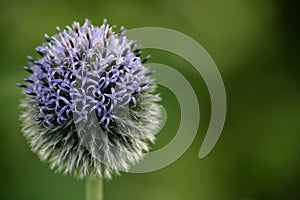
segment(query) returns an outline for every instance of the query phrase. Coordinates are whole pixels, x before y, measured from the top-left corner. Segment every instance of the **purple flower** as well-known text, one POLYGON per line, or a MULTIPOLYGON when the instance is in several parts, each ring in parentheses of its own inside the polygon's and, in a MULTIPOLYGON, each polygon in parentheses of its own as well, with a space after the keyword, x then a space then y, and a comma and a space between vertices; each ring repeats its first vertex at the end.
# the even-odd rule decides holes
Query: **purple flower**
POLYGON ((37 153, 41 159, 50 163, 51 167, 66 174, 70 173, 81 178, 89 174, 101 175, 101 163, 105 164, 105 176, 110 177, 112 173, 121 170, 127 171, 130 165, 142 159, 142 152, 149 150, 148 141, 154 142, 154 135, 160 121, 160 108, 157 102, 161 99, 155 92, 155 85, 150 77, 151 73, 143 64, 151 57, 147 56, 144 60, 140 60, 141 50, 137 48, 135 42, 126 38, 124 28, 121 28, 119 33, 114 33, 112 28, 105 22, 101 27, 93 26, 87 19, 81 27, 78 22, 74 22, 72 27, 67 26, 66 30, 57 29, 57 34, 51 37, 45 34, 45 38, 47 42, 36 48, 36 52, 41 56, 38 60, 28 56, 29 64, 23 68, 31 74, 28 78, 23 79, 27 84, 16 84, 24 88, 26 95, 21 104, 24 110, 21 116, 23 124, 23 131, 31 146, 33 151, 37 153), (89 139, 93 144, 85 145, 81 138, 82 133, 85 138, 93 136, 94 139, 89 139), (91 129, 86 127, 101 127, 101 134, 98 129, 91 129), (98 160, 93 153, 96 148, 98 160), (125 108, 129 112, 122 112, 125 108), (94 114, 95 118, 90 117, 94 114))

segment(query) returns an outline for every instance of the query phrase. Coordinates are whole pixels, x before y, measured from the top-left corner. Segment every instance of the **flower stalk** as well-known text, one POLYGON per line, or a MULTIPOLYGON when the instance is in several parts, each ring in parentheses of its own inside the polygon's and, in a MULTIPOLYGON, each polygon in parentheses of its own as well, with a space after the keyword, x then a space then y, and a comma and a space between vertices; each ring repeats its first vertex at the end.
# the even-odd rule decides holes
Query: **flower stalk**
POLYGON ((103 179, 99 176, 97 177, 91 176, 86 178, 86 200, 103 200, 103 179))

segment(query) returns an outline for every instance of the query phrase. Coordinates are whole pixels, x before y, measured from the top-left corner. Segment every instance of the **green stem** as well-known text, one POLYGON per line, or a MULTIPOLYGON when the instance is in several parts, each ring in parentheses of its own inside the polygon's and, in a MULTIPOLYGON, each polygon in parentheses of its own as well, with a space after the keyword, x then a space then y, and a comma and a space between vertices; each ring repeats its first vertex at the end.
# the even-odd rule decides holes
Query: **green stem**
POLYGON ((101 177, 88 177, 86 180, 86 200, 103 200, 103 181, 101 177))

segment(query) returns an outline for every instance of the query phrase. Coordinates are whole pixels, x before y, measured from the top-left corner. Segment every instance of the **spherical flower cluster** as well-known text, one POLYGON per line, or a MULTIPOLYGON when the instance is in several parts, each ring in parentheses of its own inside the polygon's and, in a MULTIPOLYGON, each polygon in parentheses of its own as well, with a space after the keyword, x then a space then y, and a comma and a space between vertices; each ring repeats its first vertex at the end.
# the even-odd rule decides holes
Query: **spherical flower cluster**
POLYGON ((156 132, 160 124, 161 110, 159 105, 160 97, 155 91, 156 86, 151 77, 152 73, 143 64, 150 58, 140 59, 141 52, 135 42, 126 38, 124 28, 120 29, 119 33, 114 33, 112 28, 105 21, 100 27, 94 26, 87 19, 82 26, 77 22, 73 23, 72 27, 67 26, 66 30, 57 29, 58 33, 51 37, 45 34, 46 42, 35 49, 40 55, 39 60, 28 56, 30 63, 23 68, 30 73, 29 78, 22 79, 27 83, 17 85, 24 88, 25 96, 21 104, 23 110, 21 117, 23 132, 33 151, 37 153, 41 160, 48 162, 56 171, 82 178, 88 175, 101 175, 104 170, 104 176, 109 178, 114 173, 128 170, 130 165, 135 164, 143 157, 143 153, 149 151, 149 142, 154 142, 156 132))

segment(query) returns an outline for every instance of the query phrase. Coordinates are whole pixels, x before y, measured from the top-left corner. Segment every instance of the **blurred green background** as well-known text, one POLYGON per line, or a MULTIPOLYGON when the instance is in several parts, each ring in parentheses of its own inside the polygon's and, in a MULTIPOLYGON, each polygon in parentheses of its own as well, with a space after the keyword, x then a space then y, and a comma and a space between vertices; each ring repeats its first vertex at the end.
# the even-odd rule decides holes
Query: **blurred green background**
MULTIPOLYGON (((55 0, 0 0, 0 82, 1 94, 0 103, 1 113, 0 120, 1 126, 0 133, 0 200, 82 200, 85 196, 84 181, 79 181, 71 177, 55 174, 31 152, 20 131, 20 123, 18 119, 21 90, 14 85, 27 75, 22 66, 26 64, 26 55, 35 55, 34 48, 44 41, 43 33, 54 34, 57 24, 62 28, 76 20, 82 22, 88 17, 96 26, 102 23, 103 18, 107 18, 110 24, 123 25, 128 29, 148 26, 165 27, 179 31, 193 38, 205 47, 216 63, 223 77, 228 97, 228 110, 226 122, 221 138, 211 153, 203 160, 198 159, 198 152, 208 126, 210 115, 210 102, 207 89, 200 75, 184 60, 173 54, 156 50, 144 50, 143 57, 148 53, 152 54, 151 61, 166 64, 178 70, 189 80, 197 95, 201 109, 201 121, 198 134, 192 145, 182 157, 170 166, 155 172, 144 174, 125 174, 105 182, 105 199, 110 200, 186 200, 221 200, 234 199, 238 200, 271 199, 300 199, 299 187, 300 179, 300 128, 299 124, 300 98, 299 78, 300 26, 299 5, 297 1, 263 0, 190 0, 186 1, 172 0, 93 1, 55 0)), ((163 103, 168 113, 168 120, 153 149, 157 149, 167 144, 176 132, 180 118, 180 109, 175 96, 165 87, 158 88, 164 99, 163 103)))

